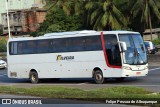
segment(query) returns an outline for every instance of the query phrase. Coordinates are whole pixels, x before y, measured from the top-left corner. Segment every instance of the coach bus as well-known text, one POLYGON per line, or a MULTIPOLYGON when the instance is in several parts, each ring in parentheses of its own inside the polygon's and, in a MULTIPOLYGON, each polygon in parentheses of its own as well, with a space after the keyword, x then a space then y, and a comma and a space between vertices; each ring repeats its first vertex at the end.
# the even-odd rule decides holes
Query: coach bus
POLYGON ((114 78, 120 81, 127 77, 133 77, 146 76, 148 73, 148 65, 147 60, 146 51, 143 40, 140 33, 128 31, 95 31, 86 30, 82 31, 64 32, 46 34, 42 36, 36 37, 10 38, 8 41, 7 47, 8 73, 8 77, 13 78, 26 78, 30 79, 31 83, 38 83, 42 79, 46 79, 53 78, 51 79, 70 78, 93 78, 96 84, 100 84, 104 83, 105 79, 114 78))

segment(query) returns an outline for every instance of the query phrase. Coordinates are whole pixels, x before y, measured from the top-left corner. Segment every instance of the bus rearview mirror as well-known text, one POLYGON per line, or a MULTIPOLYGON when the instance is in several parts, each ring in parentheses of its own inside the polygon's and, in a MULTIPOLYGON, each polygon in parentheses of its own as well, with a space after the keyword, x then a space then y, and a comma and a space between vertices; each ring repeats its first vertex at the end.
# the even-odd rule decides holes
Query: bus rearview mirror
POLYGON ((124 52, 127 50, 127 46, 125 42, 119 42, 121 47, 121 51, 124 52))

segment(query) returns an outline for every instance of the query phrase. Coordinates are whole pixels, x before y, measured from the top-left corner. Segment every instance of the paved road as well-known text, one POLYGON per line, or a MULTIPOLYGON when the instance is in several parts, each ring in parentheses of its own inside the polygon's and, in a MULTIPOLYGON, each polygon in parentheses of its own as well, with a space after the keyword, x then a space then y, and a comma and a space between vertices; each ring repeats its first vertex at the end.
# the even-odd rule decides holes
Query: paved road
MULTIPOLYGON (((149 75, 145 77, 132 78, 128 78, 122 82, 118 82, 113 79, 108 80, 106 83, 102 84, 94 84, 93 80, 91 79, 66 79, 68 80, 63 79, 58 81, 48 80, 41 82, 43 83, 37 84, 31 84, 29 80, 27 79, 11 79, 7 77, 7 69, 1 69, 0 72, 0 86, 10 86, 25 87, 29 87, 45 85, 55 86, 59 86, 74 87, 88 90, 92 89, 108 87, 119 86, 135 86, 142 87, 148 90, 150 90, 156 92, 160 92, 160 66, 151 66, 150 65, 149 70, 150 68, 149 75)), ((53 100, 56 102, 65 102, 67 103, 65 104, 61 104, 47 105, 37 105, 37 107, 73 107, 107 107, 139 107, 137 106, 122 105, 102 104, 79 104, 81 101, 56 99, 53 100), (66 104, 70 103, 71 102, 77 105, 70 104, 66 104)), ((24 96, 6 95, 0 94, 0 97, 3 98, 25 98, 29 96, 24 97, 24 96)), ((0 105, 0 107, 19 107, 16 105, 0 105)), ((36 105, 22 105, 25 107, 36 107, 36 105)), ((31 98, 30 96, 29 98, 31 98)))
POLYGON ((31 84, 29 80, 27 79, 11 79, 7 77, 7 70, 5 69, 1 69, 0 72, 0 85, 3 86, 1 85, 11 86, 26 87, 41 86, 45 85, 56 86, 61 86, 72 87, 79 88, 87 90, 99 88, 109 87, 118 86, 135 86, 142 87, 148 90, 156 92, 160 92, 160 66, 151 66, 150 65, 149 70, 150 68, 148 76, 144 77, 128 78, 126 79, 122 82, 117 82, 116 80, 112 79, 108 80, 103 84, 94 84, 94 81, 91 79, 62 79, 58 81, 50 80, 45 80, 41 82, 43 83, 35 84, 31 84))

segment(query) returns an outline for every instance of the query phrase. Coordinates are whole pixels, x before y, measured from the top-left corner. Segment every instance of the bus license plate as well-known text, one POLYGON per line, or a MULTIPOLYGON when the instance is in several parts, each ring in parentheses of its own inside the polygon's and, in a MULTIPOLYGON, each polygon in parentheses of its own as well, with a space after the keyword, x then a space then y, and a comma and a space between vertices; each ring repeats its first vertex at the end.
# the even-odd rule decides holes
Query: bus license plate
POLYGON ((142 73, 140 72, 136 72, 137 75, 140 75, 142 73))

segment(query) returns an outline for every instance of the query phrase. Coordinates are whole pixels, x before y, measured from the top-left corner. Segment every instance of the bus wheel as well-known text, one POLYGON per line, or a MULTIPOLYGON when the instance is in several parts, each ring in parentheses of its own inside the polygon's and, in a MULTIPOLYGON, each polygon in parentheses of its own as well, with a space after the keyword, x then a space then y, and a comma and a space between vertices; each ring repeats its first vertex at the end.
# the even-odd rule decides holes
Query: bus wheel
POLYGON ((125 77, 120 77, 122 78, 116 78, 116 80, 121 82, 124 81, 125 77))
POLYGON ((39 82, 39 80, 37 72, 33 71, 31 72, 30 73, 30 77, 29 75, 31 83, 35 84, 39 82))
POLYGON ((94 81, 98 84, 103 84, 104 82, 104 80, 102 72, 100 70, 96 70, 93 75, 94 81))

